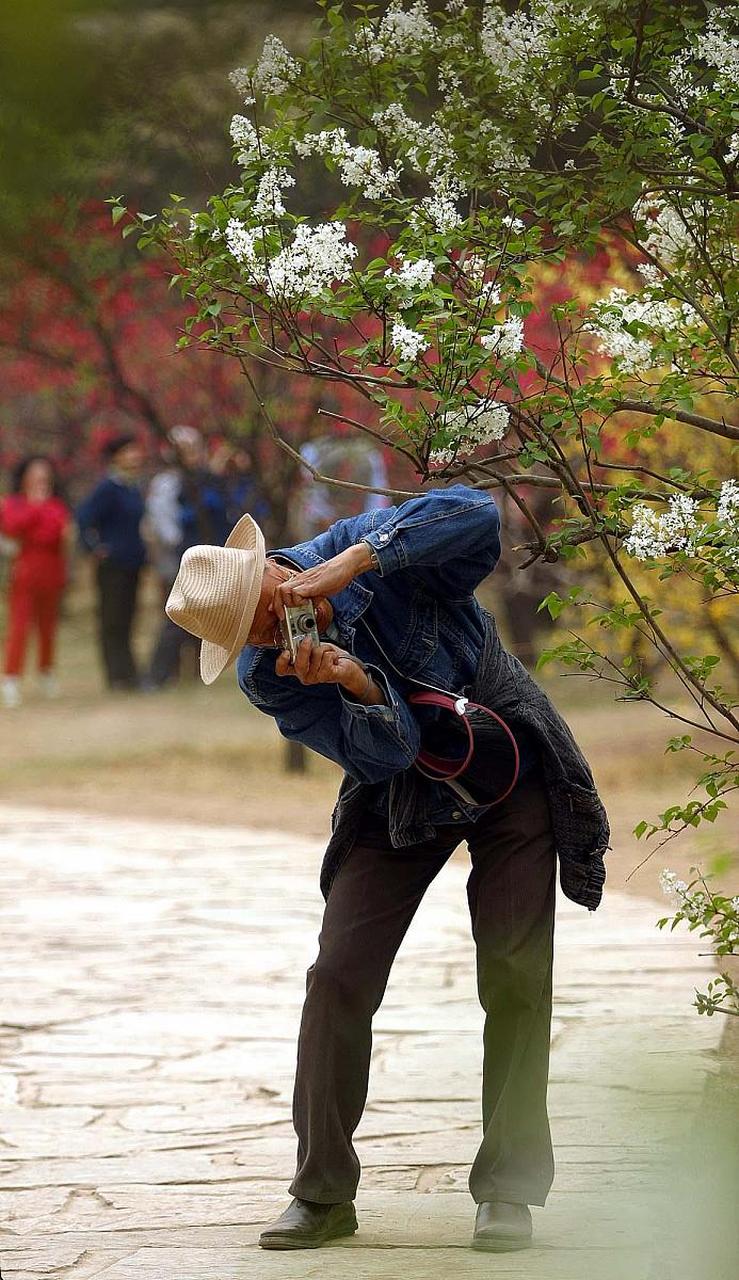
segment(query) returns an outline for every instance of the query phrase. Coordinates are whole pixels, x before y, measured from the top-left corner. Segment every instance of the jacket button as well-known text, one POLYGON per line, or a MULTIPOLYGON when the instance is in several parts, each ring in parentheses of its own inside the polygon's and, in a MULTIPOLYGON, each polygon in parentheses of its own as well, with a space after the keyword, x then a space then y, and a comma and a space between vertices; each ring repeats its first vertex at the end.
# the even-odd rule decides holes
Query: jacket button
POLYGON ((458 810, 454 810, 451 815, 453 820, 458 820, 462 818, 462 813, 458 810))

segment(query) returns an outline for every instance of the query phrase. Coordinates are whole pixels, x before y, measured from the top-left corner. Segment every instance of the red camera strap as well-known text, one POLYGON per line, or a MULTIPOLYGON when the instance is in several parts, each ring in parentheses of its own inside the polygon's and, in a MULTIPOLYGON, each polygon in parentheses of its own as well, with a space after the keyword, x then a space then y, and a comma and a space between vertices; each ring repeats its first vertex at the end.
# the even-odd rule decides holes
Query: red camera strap
POLYGON ((469 766, 475 751, 475 741, 472 727, 467 717, 467 710, 479 710, 493 718, 506 732, 512 744, 514 755, 514 768, 512 780, 504 791, 493 803, 498 804, 509 795, 517 782, 520 766, 519 750, 514 734, 503 718, 490 708, 450 694, 428 690, 409 695, 408 703, 438 707, 455 713, 462 719, 468 738, 466 755, 461 760, 438 756, 422 749, 417 756, 415 764, 424 775, 435 781, 448 781, 458 778, 469 766))

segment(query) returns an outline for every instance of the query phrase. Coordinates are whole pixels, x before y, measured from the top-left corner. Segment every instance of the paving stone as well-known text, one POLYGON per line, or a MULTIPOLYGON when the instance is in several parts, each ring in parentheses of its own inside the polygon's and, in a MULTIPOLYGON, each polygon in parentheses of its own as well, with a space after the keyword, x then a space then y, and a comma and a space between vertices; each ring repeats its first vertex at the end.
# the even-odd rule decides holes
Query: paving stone
POLYGON ((290 1112, 296 1041, 307 966, 313 961, 323 905, 317 883, 321 852, 317 844, 278 833, 109 819, 0 807, 0 930, 3 954, 0 1039, 0 1186, 4 1211, 0 1241, 3 1280, 202 1280, 298 1280, 385 1280, 496 1276, 496 1280, 665 1280, 654 1270, 655 1226, 721 1030, 717 1020, 697 1019, 690 1001, 710 969, 692 937, 657 932, 655 904, 610 892, 594 916, 560 898, 555 953, 555 998, 550 1103, 558 1173, 546 1209, 534 1209, 538 1248, 519 1255, 480 1256, 468 1249, 475 1211, 466 1184, 480 1134, 481 1010, 478 1004, 462 860, 449 863, 434 883, 403 944, 377 1019, 368 1105, 356 1139, 364 1170, 358 1200, 360 1234, 316 1254, 269 1254, 257 1248, 258 1230, 284 1207, 295 1158, 290 1112))

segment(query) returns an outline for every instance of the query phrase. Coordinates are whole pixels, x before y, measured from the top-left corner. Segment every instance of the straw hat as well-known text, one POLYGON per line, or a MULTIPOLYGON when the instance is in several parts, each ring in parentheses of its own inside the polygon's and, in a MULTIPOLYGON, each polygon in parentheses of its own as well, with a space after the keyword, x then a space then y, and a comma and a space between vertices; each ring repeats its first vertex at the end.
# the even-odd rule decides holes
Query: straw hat
POLYGON ((223 546, 197 544, 184 552, 178 573, 165 606, 168 617, 185 630, 201 639, 200 670, 202 681, 208 686, 232 663, 246 643, 260 596, 266 557, 264 537, 259 527, 248 514, 239 519, 223 546))

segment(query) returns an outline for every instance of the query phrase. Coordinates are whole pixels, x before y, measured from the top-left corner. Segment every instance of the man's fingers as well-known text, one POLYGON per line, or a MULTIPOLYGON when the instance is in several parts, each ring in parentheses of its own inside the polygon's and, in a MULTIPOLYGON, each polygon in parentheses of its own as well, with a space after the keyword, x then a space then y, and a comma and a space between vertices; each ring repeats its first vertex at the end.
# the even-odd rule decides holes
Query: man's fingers
POLYGON ((289 651, 282 651, 276 660, 275 667, 276 673, 280 676, 285 676, 293 674, 293 669, 289 651))

